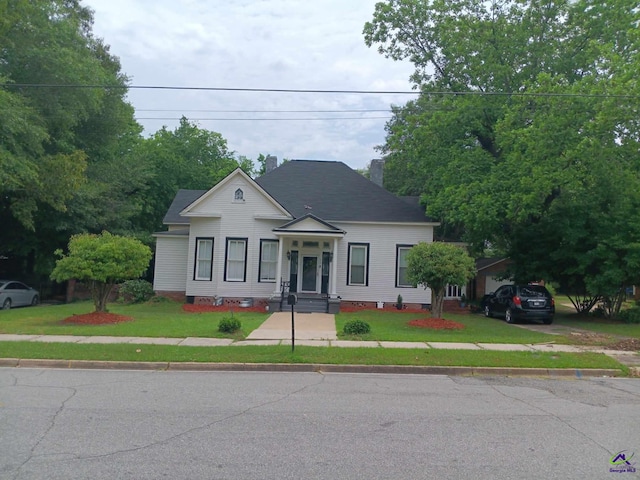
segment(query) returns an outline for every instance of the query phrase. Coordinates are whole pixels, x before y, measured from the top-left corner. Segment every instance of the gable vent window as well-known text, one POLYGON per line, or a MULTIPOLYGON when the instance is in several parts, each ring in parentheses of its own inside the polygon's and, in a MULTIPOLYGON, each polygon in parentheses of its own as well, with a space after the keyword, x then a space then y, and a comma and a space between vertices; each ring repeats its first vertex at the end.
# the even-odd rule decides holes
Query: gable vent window
POLYGON ((244 194, 242 189, 239 188, 235 191, 234 196, 234 201, 240 201, 238 202, 244 201, 244 194))

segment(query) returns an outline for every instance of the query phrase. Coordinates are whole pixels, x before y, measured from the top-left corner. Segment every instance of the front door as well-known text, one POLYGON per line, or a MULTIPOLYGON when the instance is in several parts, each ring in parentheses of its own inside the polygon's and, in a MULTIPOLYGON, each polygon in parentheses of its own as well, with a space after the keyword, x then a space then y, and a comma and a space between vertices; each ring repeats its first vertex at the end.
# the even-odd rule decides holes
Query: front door
POLYGON ((304 292, 312 292, 317 293, 318 256, 303 256, 302 269, 302 286, 301 290, 304 292))

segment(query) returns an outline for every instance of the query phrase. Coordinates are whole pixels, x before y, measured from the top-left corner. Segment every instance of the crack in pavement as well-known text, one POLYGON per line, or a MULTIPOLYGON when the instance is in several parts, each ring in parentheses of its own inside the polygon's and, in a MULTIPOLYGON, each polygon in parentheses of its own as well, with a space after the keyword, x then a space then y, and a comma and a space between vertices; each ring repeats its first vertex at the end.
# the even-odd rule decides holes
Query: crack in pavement
POLYGON ((209 423, 188 429, 171 436, 162 440, 152 442, 148 444, 133 448, 125 449, 97 455, 75 456, 76 459, 80 460, 104 458, 120 454, 134 452, 161 445, 167 444, 176 439, 188 434, 206 429, 217 424, 239 417, 253 410, 269 405, 275 404, 283 401, 311 387, 320 385, 324 382, 326 377, 323 372, 314 372, 321 376, 319 381, 305 385, 298 389, 288 393, 277 399, 261 403, 247 408, 239 412, 232 414, 209 423))
POLYGON ((31 448, 29 451, 28 457, 16 468, 13 477, 13 479, 17 478, 20 473, 21 469, 35 457, 36 457, 35 451, 56 425, 57 420, 59 416, 64 410, 67 402, 69 401, 77 394, 78 390, 73 387, 60 387, 42 386, 48 388, 71 390, 71 392, 69 396, 61 402, 60 406, 57 411, 53 415, 51 421, 47 429, 42 434, 35 444, 31 448))
MULTIPOLYGON (((490 388, 505 397, 522 403, 528 406, 543 412, 569 428, 581 436, 592 442, 610 455, 615 454, 603 445, 575 427, 557 415, 527 401, 523 399, 513 396, 501 391, 497 386, 490 384, 490 388)), ((552 392, 545 390, 553 395, 555 399, 566 400, 552 392)), ((536 387, 528 387, 531 388, 538 388, 536 387)), ((506 388, 511 388, 507 386, 506 388)))

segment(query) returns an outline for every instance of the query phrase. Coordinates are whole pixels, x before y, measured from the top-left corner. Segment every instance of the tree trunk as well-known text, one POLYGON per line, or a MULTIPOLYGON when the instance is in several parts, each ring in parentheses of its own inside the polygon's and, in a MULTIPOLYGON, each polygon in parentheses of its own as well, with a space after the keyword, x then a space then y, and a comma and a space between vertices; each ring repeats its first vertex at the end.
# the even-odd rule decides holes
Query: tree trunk
POLYGON ((91 286, 92 295, 96 312, 107 312, 107 303, 114 284, 92 281, 91 286))
POLYGON ((442 318, 443 306, 444 299, 445 293, 445 288, 439 288, 437 289, 432 289, 432 297, 433 295, 432 304, 432 312, 431 314, 432 318, 442 318))

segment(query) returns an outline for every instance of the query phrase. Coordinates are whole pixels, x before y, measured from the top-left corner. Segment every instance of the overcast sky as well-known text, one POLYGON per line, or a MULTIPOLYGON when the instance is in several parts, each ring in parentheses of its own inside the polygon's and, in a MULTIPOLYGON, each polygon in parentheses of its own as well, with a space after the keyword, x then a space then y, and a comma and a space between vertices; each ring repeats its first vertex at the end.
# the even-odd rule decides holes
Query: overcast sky
MULTIPOLYGON (((395 62, 366 47, 362 33, 364 23, 372 19, 376 0, 83 0, 95 13, 94 33, 111 46, 111 52, 120 58, 123 72, 130 77, 132 85, 339 90, 412 91, 409 79, 413 66, 408 62, 395 62)), ((402 95, 220 92, 183 90, 133 90, 127 95, 148 135, 164 126, 174 129, 181 115, 196 121, 203 128, 221 133, 232 151, 255 160, 259 153, 275 155, 279 158, 341 160, 354 168, 362 168, 373 158, 379 157, 373 147, 384 142, 384 128, 391 104, 403 104, 414 95, 402 95), (281 112, 288 110, 337 110, 342 112, 306 113, 281 112), (385 110, 374 112, 344 112, 346 110, 385 110), (261 111, 241 113, 230 110, 261 111), (271 120, 230 120, 259 118, 271 120), (332 118, 328 120, 309 120, 314 118, 332 118), (274 120, 295 118, 306 120, 274 120)))

